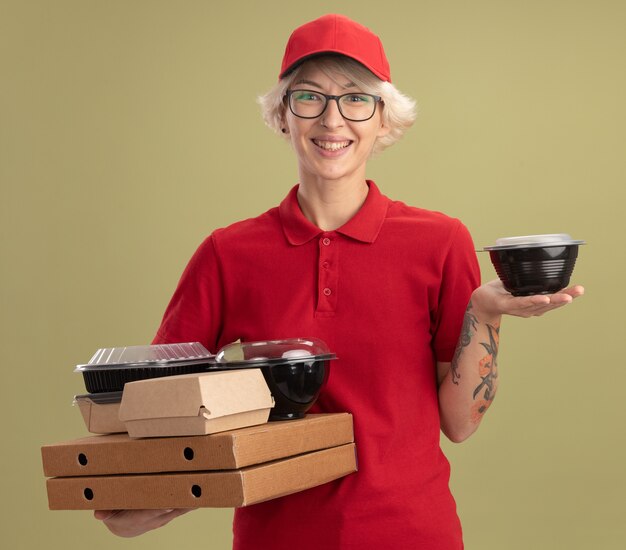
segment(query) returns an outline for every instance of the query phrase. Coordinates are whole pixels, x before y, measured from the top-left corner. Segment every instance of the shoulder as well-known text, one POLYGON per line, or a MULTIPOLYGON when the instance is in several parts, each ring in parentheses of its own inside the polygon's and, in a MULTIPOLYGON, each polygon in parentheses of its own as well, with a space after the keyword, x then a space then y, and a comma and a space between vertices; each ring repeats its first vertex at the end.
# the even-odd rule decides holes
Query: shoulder
POLYGON ((281 231, 281 225, 277 207, 274 207, 258 216, 239 221, 225 227, 220 228, 213 231, 209 238, 219 247, 240 244, 249 244, 261 241, 271 235, 275 235, 277 231, 281 231))
POLYGON ((390 199, 388 211, 385 220, 385 225, 387 229, 405 234, 411 235, 421 239, 426 235, 440 246, 445 244, 449 245, 456 237, 464 238, 470 234, 461 220, 439 211, 431 210, 408 205, 404 202, 390 199))
POLYGON ((187 265, 187 272, 192 273, 198 272, 204 276, 210 272, 222 271, 231 265, 245 265, 251 255, 263 253, 269 243, 281 242, 277 237, 282 231, 278 215, 278 208, 273 208, 259 216, 239 221, 224 227, 216 229, 203 239, 187 265))
POLYGON ((201 265, 208 264, 220 263, 227 258, 243 258, 243 254, 252 251, 262 251, 271 243, 280 242, 279 236, 283 233, 277 206, 258 216, 238 221, 227 226, 216 229, 204 239, 195 252, 192 262, 201 265))
POLYGON ((408 205, 402 201, 389 199, 389 206, 387 215, 387 219, 392 220, 404 220, 408 222, 415 222, 426 223, 444 226, 457 223, 457 219, 441 212, 408 205))

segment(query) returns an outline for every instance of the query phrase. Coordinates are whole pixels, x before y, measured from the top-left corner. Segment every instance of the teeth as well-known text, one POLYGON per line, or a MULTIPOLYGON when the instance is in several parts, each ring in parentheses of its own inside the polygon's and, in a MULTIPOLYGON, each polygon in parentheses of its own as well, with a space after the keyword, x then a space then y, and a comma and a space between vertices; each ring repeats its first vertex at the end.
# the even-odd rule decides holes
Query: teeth
POLYGON ((325 150, 331 151, 335 151, 346 147, 350 145, 350 141, 337 142, 323 141, 314 140, 314 143, 325 150))

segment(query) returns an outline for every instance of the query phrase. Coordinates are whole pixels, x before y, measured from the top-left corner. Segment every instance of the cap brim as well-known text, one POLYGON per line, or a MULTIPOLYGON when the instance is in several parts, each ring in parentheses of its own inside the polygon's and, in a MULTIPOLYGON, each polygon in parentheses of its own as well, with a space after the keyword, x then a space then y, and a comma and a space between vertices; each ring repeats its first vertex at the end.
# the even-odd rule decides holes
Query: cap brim
POLYGON ((340 56, 347 57, 356 61, 381 80, 391 82, 390 75, 386 75, 365 64, 362 60, 355 56, 343 51, 337 50, 322 50, 308 54, 293 63, 286 69, 279 74, 279 79, 283 78, 307 61, 317 57, 326 56, 340 56))

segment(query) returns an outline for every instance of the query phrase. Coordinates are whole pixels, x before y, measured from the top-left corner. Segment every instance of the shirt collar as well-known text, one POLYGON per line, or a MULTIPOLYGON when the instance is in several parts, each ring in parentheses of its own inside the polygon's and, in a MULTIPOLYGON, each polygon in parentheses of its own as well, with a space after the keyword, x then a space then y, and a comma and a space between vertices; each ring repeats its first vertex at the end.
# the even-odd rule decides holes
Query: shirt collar
MULTIPOLYGON (((378 235, 387 213, 389 200, 381 193, 373 181, 369 180, 367 182, 369 189, 365 202, 356 214, 346 223, 335 231, 356 240, 367 243, 374 243, 378 235)), ((292 188, 287 196, 279 206, 279 214, 286 237, 291 245, 302 245, 324 232, 305 217, 300 208, 297 198, 298 184, 292 188)))

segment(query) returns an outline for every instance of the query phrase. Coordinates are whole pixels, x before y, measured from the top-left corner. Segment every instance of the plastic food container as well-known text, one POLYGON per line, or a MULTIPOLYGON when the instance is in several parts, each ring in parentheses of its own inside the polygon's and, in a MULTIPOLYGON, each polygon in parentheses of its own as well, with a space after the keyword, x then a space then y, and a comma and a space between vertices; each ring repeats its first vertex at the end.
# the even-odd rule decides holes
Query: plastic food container
POLYGON ((505 288, 515 296, 525 296, 537 294, 551 294, 564 288, 569 284, 578 254, 578 248, 584 241, 572 239, 570 235, 563 233, 509 237, 497 239, 495 245, 483 248, 489 252, 492 263, 505 288))
POLYGON ((125 383, 133 381, 159 377, 202 372, 207 370, 214 357, 206 348, 198 342, 173 344, 134 346, 99 349, 93 356, 87 364, 77 366, 74 371, 82 373, 87 391, 93 394, 97 393, 122 391, 125 383))
POLYGON ((270 414, 270 420, 276 420, 302 418, 306 412, 315 402, 329 375, 330 361, 336 359, 336 355, 331 353, 324 342, 315 338, 295 338, 290 339, 250 342, 237 342, 223 347, 216 355, 214 368, 226 369, 241 368, 260 368, 275 400, 275 405, 270 414))

